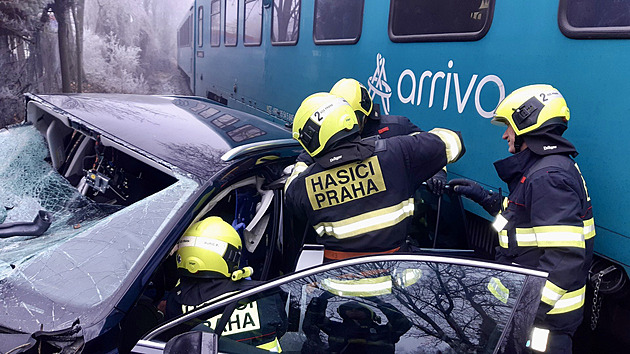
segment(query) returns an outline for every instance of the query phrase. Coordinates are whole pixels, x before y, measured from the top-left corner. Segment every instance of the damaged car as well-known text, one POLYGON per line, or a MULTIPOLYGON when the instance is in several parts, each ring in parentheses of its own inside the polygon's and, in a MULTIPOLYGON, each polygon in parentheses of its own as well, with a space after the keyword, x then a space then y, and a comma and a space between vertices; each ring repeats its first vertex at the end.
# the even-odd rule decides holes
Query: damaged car
POLYGON ((437 199, 437 218, 434 209, 435 197, 418 190, 413 235, 427 254, 395 254, 364 256, 322 265, 323 249, 317 245, 302 245, 304 230, 295 230, 283 211, 283 187, 301 147, 292 137, 284 122, 265 119, 197 97, 100 94, 52 95, 26 94, 26 122, 0 130, 0 353, 147 353, 266 352, 231 339, 230 333, 263 330, 253 305, 272 298, 281 299, 283 324, 277 332, 278 346, 284 353, 310 352, 415 352, 420 346, 427 352, 521 353, 530 347, 544 350, 544 343, 528 342, 546 273, 473 259, 465 231, 460 198, 446 195, 437 199), (178 280, 173 250, 182 234, 191 224, 211 216, 219 216, 237 228, 243 239, 242 259, 255 270, 251 278, 263 282, 250 289, 212 299, 202 307, 173 319, 164 320, 158 306, 178 280), (362 328, 347 329, 358 317, 366 323, 362 328))
POLYGON ((52 348, 80 348, 86 352, 104 352, 129 351, 141 334, 156 324, 137 304, 142 293, 158 301, 169 286, 167 261, 169 252, 188 225, 206 216, 215 215, 242 222, 248 260, 260 271, 256 276, 261 279, 278 273, 278 232, 281 221, 281 199, 283 170, 292 163, 301 149, 284 126, 195 97, 136 96, 132 95, 42 95, 26 94, 26 123, 0 130, 0 315, 0 353, 38 342, 52 348))

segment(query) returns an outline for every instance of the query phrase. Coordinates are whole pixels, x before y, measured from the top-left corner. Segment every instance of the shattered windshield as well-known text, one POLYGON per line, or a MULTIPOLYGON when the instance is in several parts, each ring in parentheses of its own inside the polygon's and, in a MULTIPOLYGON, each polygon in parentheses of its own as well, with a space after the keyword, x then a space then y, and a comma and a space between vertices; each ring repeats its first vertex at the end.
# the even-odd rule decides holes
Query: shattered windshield
POLYGON ((160 191, 126 207, 96 202, 83 195, 50 165, 47 144, 34 126, 28 125, 0 131, 0 223, 32 222, 40 209, 52 213, 52 226, 40 237, 19 236, 0 238, 0 292, 3 298, 0 325, 27 332, 40 331, 40 325, 49 330, 67 327, 78 317, 82 323, 93 323, 102 317, 102 312, 110 312, 112 308, 100 308, 96 306, 112 296, 137 266, 137 262, 145 253, 153 251, 160 244, 163 228, 197 188, 197 183, 179 175, 176 182, 160 191))
POLYGON ((64 178, 54 171, 51 165, 46 161, 48 150, 42 136, 31 126, 24 126, 0 133, 0 214, 0 223, 31 222, 40 210, 45 210, 53 214, 53 222, 46 235, 36 238, 26 236, 20 237, 11 237, 0 239, 0 278, 4 278, 14 267, 18 266, 43 250, 62 243, 69 238, 90 227, 97 221, 113 213, 123 207, 95 203, 84 196, 64 178))

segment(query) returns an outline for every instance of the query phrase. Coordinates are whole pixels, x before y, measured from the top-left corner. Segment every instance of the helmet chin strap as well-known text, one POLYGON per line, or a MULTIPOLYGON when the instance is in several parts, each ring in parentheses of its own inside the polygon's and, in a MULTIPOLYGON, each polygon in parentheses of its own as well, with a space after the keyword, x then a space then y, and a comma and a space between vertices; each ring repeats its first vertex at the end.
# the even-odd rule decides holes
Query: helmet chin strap
POLYGON ((520 152, 524 141, 523 137, 519 135, 520 136, 515 136, 514 143, 515 153, 516 153, 520 152))

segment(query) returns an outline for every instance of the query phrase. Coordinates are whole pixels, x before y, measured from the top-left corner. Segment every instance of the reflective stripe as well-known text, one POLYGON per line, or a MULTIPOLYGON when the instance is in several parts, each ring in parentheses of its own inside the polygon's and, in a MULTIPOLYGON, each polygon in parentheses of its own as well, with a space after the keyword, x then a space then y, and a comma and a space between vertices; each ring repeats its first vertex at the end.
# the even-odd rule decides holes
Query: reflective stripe
POLYGON ((274 340, 270 342, 256 346, 258 348, 272 352, 281 353, 282 351, 280 344, 277 338, 274 338, 274 340))
POLYGON ((582 288, 575 291, 565 293, 556 303, 553 309, 548 312, 548 314, 557 314, 566 313, 580 308, 584 305, 585 297, 585 291, 586 287, 584 285, 582 288))
POLYGON ((533 228, 516 228, 515 233, 516 231, 516 238, 518 246, 524 247, 531 246, 537 246, 536 234, 534 232, 533 228))
POLYGON ((531 341, 527 341, 532 350, 540 352, 546 352, 548 341, 549 334, 549 330, 537 327, 534 327, 532 333, 531 341))
POLYGON ((564 294, 565 296, 566 290, 559 287, 548 280, 547 280, 543 289, 542 294, 541 301, 553 306, 555 305, 557 301, 561 299, 564 294))
POLYGON ((591 218, 590 219, 584 220, 584 226, 583 231, 585 240, 589 239, 595 236, 596 232, 595 231, 595 227, 594 220, 595 219, 591 218))
POLYGON ((489 290, 497 299, 506 305, 509 297, 509 289, 505 287, 499 279, 495 277, 492 277, 486 286, 489 290))
POLYGON ((507 233, 507 230, 501 230, 498 234, 499 239, 499 243, 502 248, 508 248, 508 243, 509 241, 507 233))
POLYGON ((391 293, 392 285, 392 281, 391 276, 383 276, 375 278, 367 278, 351 280, 325 279, 321 281, 322 288, 338 296, 377 296, 391 293))
POLYGON ((414 285, 422 276, 422 269, 405 269, 401 272, 396 269, 393 274, 392 279, 397 286, 400 287, 405 288, 409 286, 414 285))
POLYGON ((414 209, 414 199, 411 198, 396 205, 373 211, 342 220, 331 222, 323 222, 313 226, 319 236, 323 236, 327 234, 338 239, 343 239, 352 237, 372 231, 380 230, 397 224, 409 216, 413 215, 414 209))
POLYGON ((569 226, 543 226, 541 227, 534 227, 533 229, 536 235, 537 242, 539 247, 575 247, 584 248, 584 240, 583 227, 569 226))
POLYGON ((285 184, 284 189, 285 193, 288 188, 291 182, 301 173, 305 171, 308 167, 307 163, 301 162, 297 162, 294 166, 293 170, 291 174, 288 178, 285 184))
POLYGON ((187 247, 195 247, 210 251, 218 254, 223 256, 228 248, 228 243, 220 240, 203 237, 193 236, 184 236, 179 239, 178 245, 178 249, 181 250, 187 247))
POLYGON ((461 157, 462 149, 462 143, 460 137, 454 132, 450 130, 441 128, 435 128, 428 132, 436 135, 443 141, 446 147, 446 151, 447 163, 451 163, 457 161, 461 157))
POLYGON ((530 247, 534 246, 543 247, 573 247, 584 248, 584 228, 576 226, 570 226, 558 225, 556 226, 541 226, 530 228, 516 228, 516 239, 518 246, 525 247, 530 247))
POLYGON ((494 222, 492 223, 492 227, 498 232, 499 232, 504 229, 508 222, 509 222, 500 212, 496 217, 494 222))

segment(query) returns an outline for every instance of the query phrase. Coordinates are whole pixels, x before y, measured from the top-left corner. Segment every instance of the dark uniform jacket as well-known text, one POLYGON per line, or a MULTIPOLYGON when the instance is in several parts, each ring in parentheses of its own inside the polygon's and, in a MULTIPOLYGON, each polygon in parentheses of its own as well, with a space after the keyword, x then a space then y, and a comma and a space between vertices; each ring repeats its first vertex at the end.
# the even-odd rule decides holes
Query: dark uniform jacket
POLYGON ((405 116, 389 115, 380 115, 372 116, 367 118, 364 126, 361 132, 361 136, 365 138, 377 135, 384 139, 386 138, 403 135, 408 135, 415 132, 422 132, 422 130, 414 124, 405 116))
POLYGON ((575 330, 581 321, 585 292, 585 284, 593 253, 593 239, 595 231, 591 204, 584 180, 577 165, 568 154, 537 155, 528 148, 518 153, 495 163, 495 167, 501 179, 508 184, 510 194, 503 204, 505 209, 497 217, 499 221, 504 218, 508 221, 504 226, 498 221, 495 225, 499 232, 499 245, 496 259, 506 263, 514 263, 534 267, 548 272, 549 276, 543 291, 539 313, 547 313, 545 321, 552 330, 571 332, 575 330))
MULTIPOLYGON (((315 158, 315 163, 308 167, 293 180, 286 190, 286 208, 296 217, 303 220, 315 230, 318 243, 323 244, 327 250, 358 252, 383 252, 405 246, 407 225, 414 210, 413 192, 424 182, 447 164, 447 147, 442 139, 450 142, 457 142, 459 146, 449 148, 451 152, 458 149, 463 153, 463 144, 455 132, 437 129, 450 136, 442 138, 437 133, 424 132, 409 136, 399 136, 386 139, 371 138, 342 143, 326 153, 315 158)), ((455 161, 449 156, 449 162, 455 161)))
MULTIPOLYGON (((278 345, 278 339, 286 332, 287 322, 283 299, 279 296, 266 297, 253 302, 241 305, 236 307, 225 327, 222 335, 239 342, 273 351, 278 345)), ((165 320, 194 310, 220 295, 250 288, 261 282, 243 280, 234 282, 229 279, 199 279, 182 277, 180 282, 167 298, 165 320)), ((214 328, 220 318, 220 314, 203 322, 206 327, 214 328)))

